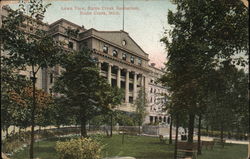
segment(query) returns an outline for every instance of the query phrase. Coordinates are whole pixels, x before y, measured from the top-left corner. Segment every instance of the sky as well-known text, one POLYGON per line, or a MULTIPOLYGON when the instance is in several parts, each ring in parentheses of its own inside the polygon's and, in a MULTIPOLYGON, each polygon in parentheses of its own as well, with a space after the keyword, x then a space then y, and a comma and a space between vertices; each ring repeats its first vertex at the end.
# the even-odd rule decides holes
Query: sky
MULTIPOLYGON (((160 40, 164 35, 165 29, 170 27, 167 23, 167 13, 169 9, 174 11, 175 7, 169 0, 124 0, 124 4, 125 8, 124 13, 124 31, 128 32, 129 34, 144 51, 149 54, 150 63, 156 63, 156 67, 163 67, 166 60, 166 53, 164 44, 161 43, 160 40)), ((101 31, 118 31, 123 29, 123 10, 122 12, 123 0, 49 0, 45 1, 43 2, 52 4, 47 10, 45 14, 44 22, 52 23, 61 18, 66 19, 81 26, 83 25, 86 29, 94 28, 101 31)), ((10 6, 13 8, 16 8, 16 4, 10 6)))

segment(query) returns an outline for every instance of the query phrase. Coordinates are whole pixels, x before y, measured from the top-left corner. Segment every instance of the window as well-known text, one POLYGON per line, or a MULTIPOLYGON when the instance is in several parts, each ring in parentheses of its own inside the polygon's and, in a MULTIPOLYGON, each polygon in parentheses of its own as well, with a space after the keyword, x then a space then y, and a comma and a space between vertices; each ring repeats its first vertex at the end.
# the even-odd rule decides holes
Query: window
POLYGON ((124 46, 128 43, 124 40, 122 42, 123 47, 124 46))
POLYGON ((106 45, 103 46, 103 51, 104 53, 108 53, 108 46, 106 45))
POLYGON ((53 73, 50 73, 50 83, 53 83, 53 73))
POLYGON ((142 59, 140 58, 138 58, 138 65, 140 65, 141 67, 142 63, 142 59))
POLYGON ((118 54, 117 50, 113 50, 113 56, 116 57, 118 56, 118 54))
POLYGON ((51 89, 50 87, 49 92, 52 96, 53 91, 52 93, 52 88, 51 89))
POLYGON ((153 93, 153 88, 151 88, 150 91, 150 93, 153 93))
POLYGON ((134 56, 131 56, 130 61, 132 63, 134 63, 134 56))
POLYGON ((74 47, 73 42, 69 42, 68 44, 68 48, 73 49, 73 45, 74 47))
POLYGON ((129 97, 129 103, 133 103, 133 97, 129 97))
POLYGON ((122 55, 122 59, 126 61, 127 56, 126 53, 123 53, 122 55))

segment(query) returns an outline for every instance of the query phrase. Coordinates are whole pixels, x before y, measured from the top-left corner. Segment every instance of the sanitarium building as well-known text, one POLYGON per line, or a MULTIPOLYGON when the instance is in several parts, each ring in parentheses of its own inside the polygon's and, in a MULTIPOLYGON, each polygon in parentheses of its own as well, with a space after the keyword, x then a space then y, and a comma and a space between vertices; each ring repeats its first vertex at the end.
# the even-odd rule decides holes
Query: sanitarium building
MULTIPOLYGON (((98 66, 100 70, 100 74, 105 77, 112 86, 116 86, 125 90, 125 95, 123 104, 116 108, 123 111, 131 112, 135 111, 135 106, 132 105, 137 97, 138 90, 143 87, 146 91, 148 99, 148 106, 146 109, 148 113, 144 123, 167 122, 168 120, 166 112, 162 110, 162 106, 166 101, 165 95, 168 91, 163 87, 157 83, 157 79, 163 74, 162 70, 154 67, 154 64, 149 65, 149 61, 148 54, 144 52, 142 48, 130 37, 128 33, 122 30, 120 31, 99 31, 93 28, 87 29, 64 19, 61 19, 51 24, 42 23, 42 16, 32 22, 38 24, 38 27, 46 31, 53 36, 55 40, 64 41, 67 45, 67 50, 79 50, 85 46, 93 51, 93 56, 98 62, 98 66), (79 33, 76 37, 67 38, 66 31, 68 29, 79 29, 79 33)), ((54 81, 54 77, 60 74, 61 69, 59 66, 51 69, 42 69, 38 74, 36 86, 43 89, 49 93, 53 93, 51 90, 54 81)), ((27 31, 31 32, 35 30, 32 26, 24 25, 20 26, 27 31)), ((7 7, 2 7, 1 14, 2 18, 7 15, 7 7)), ((29 72, 23 72, 23 74, 29 75, 29 72)))

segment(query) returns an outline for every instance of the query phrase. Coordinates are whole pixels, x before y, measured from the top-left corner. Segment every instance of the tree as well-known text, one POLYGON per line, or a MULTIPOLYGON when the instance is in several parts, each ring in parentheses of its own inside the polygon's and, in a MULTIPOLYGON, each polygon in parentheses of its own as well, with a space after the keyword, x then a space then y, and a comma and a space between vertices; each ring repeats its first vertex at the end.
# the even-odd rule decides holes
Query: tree
POLYGON ((25 78, 16 72, 14 70, 13 66, 6 65, 5 61, 4 63, 3 61, 1 64, 1 121, 2 129, 3 129, 7 130, 10 125, 17 125, 16 121, 13 119, 14 111, 17 106, 18 105, 22 104, 22 100, 21 99, 17 100, 13 100, 12 96, 11 96, 13 92, 15 92, 19 94, 21 93, 21 90, 30 84, 25 78))
MULTIPOLYGON (((119 87, 113 87, 115 88, 111 88, 110 93, 111 93, 111 97, 110 95, 106 100, 108 101, 107 103, 109 106, 110 104, 112 108, 116 107, 117 105, 121 104, 122 99, 123 101, 124 94, 124 90, 117 88, 119 87)), ((108 113, 110 116, 110 137, 112 137, 113 127, 113 119, 117 112, 112 109, 107 109, 108 113)))
POLYGON ((91 119, 95 116, 103 113, 111 109, 117 104, 121 103, 121 99, 118 90, 111 87, 107 82, 107 80, 100 76, 98 69, 96 65, 96 61, 91 56, 91 51, 84 48, 78 52, 73 52, 66 55, 61 65, 65 70, 57 79, 54 86, 55 92, 61 93, 61 98, 64 98, 65 103, 67 106, 72 117, 75 117, 77 121, 81 126, 81 136, 86 138, 87 134, 86 127, 86 122, 91 119))
POLYGON ((148 107, 147 96, 145 90, 145 88, 141 87, 138 93, 137 99, 135 100, 135 104, 134 104, 136 108, 135 115, 135 120, 137 121, 139 128, 139 134, 141 133, 140 128, 143 123, 143 121, 147 113, 146 112, 146 108, 148 107))
MULTIPOLYGON (((213 77, 211 77, 213 85, 210 91, 209 99, 210 98, 209 104, 209 108, 206 113, 207 115, 206 119, 209 123, 213 127, 221 132, 220 137, 222 141, 224 137, 224 130, 229 132, 235 129, 240 130, 239 124, 242 117, 246 119, 249 118, 242 112, 247 112, 248 108, 247 103, 249 102, 247 84, 248 86, 247 76, 242 69, 241 71, 228 61, 223 63, 223 64, 219 69, 215 71, 213 77)), ((246 128, 249 126, 245 123, 243 127, 246 128)), ((248 131, 242 131, 245 133, 248 131)))
MULTIPOLYGON (((27 86, 22 89, 22 91, 18 92, 10 92, 10 100, 17 104, 12 108, 11 116, 14 120, 14 124, 22 128, 25 128, 32 125, 31 116, 32 116, 31 111, 33 104, 33 90, 32 86, 27 86)), ((51 95, 50 95, 42 90, 36 89, 36 102, 37 110, 35 116, 35 122, 40 126, 46 126, 50 124, 52 119, 52 117, 50 113, 50 111, 53 105, 53 101, 51 95)))
POLYGON ((187 112, 189 117, 188 136, 188 142, 193 142, 193 138, 194 120, 196 115, 201 113, 200 108, 203 104, 199 103, 200 99, 205 99, 206 93, 199 93, 206 91, 203 80, 209 80, 207 75, 209 71, 215 68, 216 64, 231 59, 237 63, 244 66, 245 62, 242 58, 235 58, 235 55, 242 52, 248 53, 248 28, 247 24, 248 20, 247 12, 248 12, 247 8, 243 5, 241 1, 236 1, 227 3, 224 1, 211 1, 207 0, 198 2, 191 0, 177 1, 173 1, 177 6, 177 10, 175 13, 171 11, 168 12, 168 23, 172 26, 171 30, 167 31, 165 36, 162 40, 166 45, 168 53, 168 60, 166 64, 166 72, 164 80, 170 89, 172 96, 173 102, 175 102, 176 110, 182 110, 187 112), (235 39, 240 39, 239 41, 235 39))
POLYGON ((36 95, 35 91, 36 75, 40 68, 52 67, 58 63, 59 55, 63 51, 60 42, 56 41, 40 27, 41 21, 35 19, 43 16, 49 4, 44 6, 41 1, 31 0, 30 2, 31 4, 29 10, 25 10, 24 6, 20 5, 16 11, 8 9, 9 13, 7 17, 3 21, 3 25, 0 31, 2 38, 2 45, 3 51, 6 51, 8 55, 4 60, 18 68, 26 69, 29 68, 31 69, 31 78, 33 85, 33 105, 31 111, 31 131, 30 154, 30 158, 32 159, 34 156, 33 150, 34 138, 35 116, 36 112, 36 95), (28 33, 22 26, 24 25, 32 26, 34 29, 34 31, 28 33))

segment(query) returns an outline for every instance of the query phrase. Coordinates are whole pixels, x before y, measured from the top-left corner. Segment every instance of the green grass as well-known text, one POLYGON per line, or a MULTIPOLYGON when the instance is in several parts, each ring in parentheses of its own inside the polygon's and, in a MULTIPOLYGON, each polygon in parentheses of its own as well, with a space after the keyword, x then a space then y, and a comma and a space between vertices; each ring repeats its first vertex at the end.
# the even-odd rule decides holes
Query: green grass
POLYGON ((215 145, 215 146, 213 150, 209 150, 203 149, 202 151, 202 155, 198 156, 198 159, 246 159, 247 157, 247 145, 233 144, 226 144, 224 148, 221 148, 223 147, 219 145, 215 145))
POLYGON ((116 135, 111 138, 113 139, 108 138, 104 138, 102 142, 106 144, 106 146, 104 150, 103 149, 104 157, 109 156, 131 156, 140 159, 162 159, 173 158, 173 156, 174 146, 160 143, 159 138, 148 137, 142 136, 141 137, 135 136, 125 136, 124 140, 124 144, 122 144, 122 136, 120 136, 116 135))
MULTIPOLYGON (((115 135, 111 138, 105 137, 99 138, 101 142, 105 144, 105 146, 102 152, 103 157, 116 156, 131 156, 137 159, 173 159, 174 146, 166 144, 160 143, 159 139, 157 138, 141 136, 125 136, 124 144, 122 144, 122 136, 118 135, 115 135)), ((201 156, 198 156, 198 159, 245 159, 247 155, 247 145, 239 145, 234 144, 230 145, 226 145, 223 149, 221 146, 215 146, 214 150, 203 150, 201 156)), ((55 138, 51 139, 37 143, 35 143, 35 157, 39 157, 41 159, 60 159, 54 148, 56 143, 59 139, 55 138)), ((25 149, 14 154, 10 159, 28 159, 28 150, 26 147, 25 149)), ((67 140, 65 138, 60 140, 67 140)))

